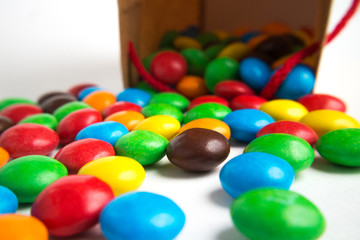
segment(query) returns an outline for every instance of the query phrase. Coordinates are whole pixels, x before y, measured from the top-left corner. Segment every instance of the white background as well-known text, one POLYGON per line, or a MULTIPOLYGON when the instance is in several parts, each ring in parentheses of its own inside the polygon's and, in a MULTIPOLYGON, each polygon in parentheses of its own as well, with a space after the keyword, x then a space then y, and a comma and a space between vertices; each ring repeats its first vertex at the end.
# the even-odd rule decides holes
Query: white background
MULTIPOLYGON (((96 83, 116 93, 122 89, 120 74, 117 2, 113 0, 0 0, 0 98, 11 97, 25 97, 35 100, 43 93, 54 90, 66 90, 74 84, 86 82, 96 83)), ((233 200, 222 191, 218 177, 219 169, 207 174, 196 174, 186 173, 172 166, 165 159, 156 167, 147 168, 147 176, 141 190, 159 193, 170 197, 182 207, 187 217, 187 223, 177 239, 190 239, 205 240, 220 239, 225 240, 245 238, 233 228, 228 209, 233 200)), ((318 157, 311 168, 297 175, 291 190, 301 193, 313 201, 321 210, 327 220, 327 230, 321 239, 330 240, 346 239, 351 240, 360 239, 360 169, 337 167, 318 157)), ((347 103, 350 115, 360 120, 359 100, 360 62, 360 14, 357 14, 348 26, 334 42, 326 48, 321 61, 316 92, 336 95, 347 103)), ((352 0, 334 0, 330 24, 330 30, 346 10, 352 0)), ((72 239, 103 239, 97 228, 72 239)), ((241 153, 244 146, 234 142, 229 159, 241 153)), ((28 213, 29 207, 22 207, 20 213, 28 213)))

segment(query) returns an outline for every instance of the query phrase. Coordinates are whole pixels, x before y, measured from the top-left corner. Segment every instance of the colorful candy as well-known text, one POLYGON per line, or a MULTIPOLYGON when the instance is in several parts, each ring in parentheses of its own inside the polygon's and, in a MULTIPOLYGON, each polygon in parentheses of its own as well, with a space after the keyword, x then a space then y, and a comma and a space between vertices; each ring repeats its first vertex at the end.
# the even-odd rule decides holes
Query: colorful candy
POLYGON ((157 116, 152 116, 148 118, 147 118, 138 124, 134 129, 135 130, 146 130, 154 132, 164 137, 169 140, 174 136, 177 134, 180 129, 181 126, 179 121, 173 117, 164 115, 155 115, 157 116))
POLYGON ((85 97, 82 101, 100 112, 101 112, 107 107, 115 103, 116 101, 116 96, 112 93, 108 91, 98 91, 94 92, 85 97))
POLYGON ((68 115, 73 112, 83 109, 89 108, 91 107, 87 104, 82 102, 74 101, 75 102, 70 102, 63 105, 55 110, 53 114, 59 122, 68 115))
POLYGON ((93 87, 89 87, 82 89, 84 90, 81 90, 77 96, 78 96, 78 100, 81 101, 87 97, 89 95, 94 92, 104 90, 104 89, 98 86, 91 86, 93 87))
POLYGON ((144 115, 139 112, 135 111, 129 111, 131 110, 127 111, 123 111, 117 112, 111 115, 104 119, 104 121, 112 121, 117 122, 122 124, 130 131, 132 131, 139 123, 145 119, 144 115))
POLYGON ((241 96, 237 96, 231 100, 230 104, 230 108, 233 110, 248 109, 260 109, 261 105, 266 102, 267 102, 267 100, 261 97, 254 95, 239 95, 241 96))
POLYGON ((179 36, 175 38, 173 44, 176 49, 181 50, 189 48, 201 49, 201 47, 200 43, 196 40, 190 37, 184 36, 179 36))
POLYGON ((33 101, 25 98, 14 97, 10 97, 12 98, 6 98, 1 100, 0 103, 0 111, 1 111, 7 107, 8 107, 15 104, 28 104, 35 105, 37 104, 33 101))
POLYGON ((195 107, 201 104, 208 103, 217 103, 223 105, 227 107, 229 107, 229 102, 225 99, 224 98, 213 95, 203 95, 205 96, 200 96, 196 98, 195 98, 191 101, 189 107, 188 105, 188 110, 190 110, 195 107))
POLYGON ((203 76, 204 72, 209 61, 207 57, 204 53, 204 52, 198 49, 194 48, 188 48, 181 51, 181 55, 185 58, 187 65, 187 74, 192 75, 203 76))
POLYGON ((102 113, 104 117, 105 118, 115 113, 122 111, 134 111, 141 112, 142 107, 134 103, 123 101, 119 101, 105 108, 102 112, 102 113))
POLYGON ((52 96, 44 99, 39 105, 43 111, 43 112, 52 114, 56 111, 55 110, 64 105, 71 102, 77 101, 76 97, 70 94, 57 94, 59 95, 52 96))
POLYGON ((233 43, 232 43, 223 48, 219 53, 217 57, 224 57, 231 58, 237 61, 238 61, 243 58, 248 54, 250 50, 248 46, 245 44, 241 42, 235 42, 233 43))
POLYGON ((118 94, 117 97, 117 101, 121 101, 130 102, 138 105, 141 107, 142 107, 146 106, 149 102, 151 98, 151 95, 145 91, 139 89, 133 88, 128 88, 118 94))
POLYGON ((84 84, 80 84, 72 86, 68 91, 68 92, 76 97, 77 97, 80 92, 84 89, 89 87, 93 87, 97 85, 90 83, 82 83, 84 84))
POLYGON ((202 118, 212 118, 216 119, 221 120, 227 115, 231 112, 231 109, 221 104, 215 103, 203 103, 193 108, 186 113, 184 117, 184 122, 185 124, 191 121, 202 118))
POLYGON ((206 86, 205 81, 203 78, 195 76, 185 76, 177 83, 176 88, 176 90, 180 93, 186 97, 190 99, 195 98, 208 93, 207 87, 206 86))
POLYGON ((173 106, 178 108, 179 110, 183 112, 187 109, 189 104, 190 104, 190 101, 180 94, 176 93, 172 93, 164 92, 165 93, 160 93, 156 95, 151 99, 150 104, 155 103, 164 103, 169 104, 173 106))
POLYGON ((59 91, 50 91, 52 92, 48 92, 44 94, 43 94, 38 98, 37 103, 40 105, 49 99, 55 96, 72 96, 76 101, 76 98, 71 94, 67 92, 59 91))
POLYGON ((4 148, 0 147, 0 168, 8 162, 9 158, 9 154, 4 148))
POLYGON ((16 104, 9 106, 2 110, 0 113, 3 116, 10 118, 14 124, 18 123, 18 122, 27 117, 32 115, 42 113, 42 109, 39 107, 34 105, 28 104, 16 104))
POLYGON ((1 134, 7 129, 14 125, 13 121, 9 118, 5 116, 0 115, 0 134, 1 134))
POLYGON ((231 135, 230 129, 228 125, 222 121, 216 119, 210 118, 201 118, 188 122, 187 124, 183 125, 179 131, 179 133, 181 133, 189 129, 196 128, 202 128, 212 130, 218 132, 228 139, 230 138, 230 133, 231 135))
POLYGON ((242 80, 249 86, 253 89, 257 91, 262 90, 269 80, 271 71, 270 67, 263 61, 257 58, 252 57, 244 59, 240 62, 239 69, 239 74, 242 80))
POLYGON ((3 214, 14 213, 17 211, 18 205, 18 201, 16 195, 9 189, 3 186, 0 186, 0 215, 3 214))
POLYGON ((308 110, 301 104, 297 102, 292 100, 282 99, 275 99, 277 100, 273 100, 266 102, 260 106, 260 110, 265 112, 271 116, 277 121, 281 120, 298 121, 306 115, 308 114, 308 110))
POLYGON ((165 115, 170 116, 176 118, 181 124, 183 120, 183 115, 181 111, 177 108, 169 104, 163 103, 152 103, 154 104, 150 104, 144 107, 141 112, 146 118, 149 117, 157 115, 165 115))
POLYGON ((35 114, 25 118, 18 123, 19 124, 30 123, 39 124, 47 127, 55 131, 58 124, 58 123, 57 119, 52 115, 48 113, 42 113, 38 114, 35 114))
POLYGON ((230 101, 231 100, 236 97, 240 95, 253 95, 254 91, 248 86, 244 83, 239 81, 231 80, 226 80, 228 81, 223 81, 219 83, 215 86, 215 94, 220 97, 224 98, 230 101))
POLYGON ((317 110, 327 109, 330 110, 334 110, 344 112, 346 112, 346 107, 345 103, 341 100, 333 96, 325 94, 308 94, 298 99, 298 102, 302 104, 307 108, 309 112, 317 110))

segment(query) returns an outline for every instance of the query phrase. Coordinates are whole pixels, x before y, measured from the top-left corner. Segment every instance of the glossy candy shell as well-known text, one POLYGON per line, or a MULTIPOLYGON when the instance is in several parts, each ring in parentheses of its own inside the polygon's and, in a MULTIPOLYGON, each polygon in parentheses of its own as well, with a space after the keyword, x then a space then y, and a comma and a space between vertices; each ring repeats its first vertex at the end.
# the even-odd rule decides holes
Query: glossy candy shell
POLYGON ((157 94, 151 99, 150 104, 155 103, 164 103, 169 104, 173 106, 178 108, 180 111, 184 112, 187 108, 190 103, 190 101, 180 94, 176 93, 171 93, 163 92, 165 93, 161 93, 157 94))
POLYGON ((266 102, 260 106, 260 110, 265 112, 271 116, 277 121, 281 120, 298 121, 306 115, 308 114, 308 110, 301 104, 297 102, 292 100, 282 99, 275 99, 277 100, 273 100, 266 102))
POLYGON ((197 106, 188 111, 184 117, 184 122, 185 124, 191 121, 202 118, 212 118, 220 120, 223 120, 226 115, 228 115, 231 111, 231 109, 223 105, 216 103, 205 103, 197 106))
POLYGON ((231 135, 230 129, 228 125, 222 121, 216 119, 210 118, 200 118, 202 119, 197 119, 189 122, 181 127, 179 133, 181 133, 189 129, 196 128, 203 128, 215 131, 220 133, 226 137, 228 140, 230 137, 230 133, 231 135))
POLYGON ((141 107, 142 107, 146 106, 149 102, 151 98, 151 95, 145 91, 139 89, 133 88, 128 88, 118 94, 117 97, 117 101, 124 101, 133 103, 138 105, 141 107))
POLYGON ((18 205, 18 201, 16 195, 9 189, 3 186, 0 186, 0 214, 14 213, 17 211, 18 205))
POLYGON ((333 96, 325 94, 308 94, 298 99, 298 102, 302 104, 307 108, 309 112, 323 109, 334 110, 344 112, 346 112, 346 107, 345 103, 341 100, 333 96))
POLYGON ((141 108, 142 109, 139 105, 129 102, 123 101, 119 101, 105 108, 102 113, 104 117, 105 118, 117 112, 124 111, 134 111, 141 112, 141 108))
POLYGON ((32 115, 42 113, 42 109, 39 107, 34 105, 28 104, 15 104, 8 107, 7 107, 0 112, 1 115, 10 118, 13 122, 15 124, 27 117, 32 115))
POLYGON ((162 136, 169 140, 177 134, 180 129, 181 125, 179 121, 173 117, 164 115, 157 115, 145 119, 136 126, 134 130, 146 130, 154 132, 161 135, 162 136))
POLYGON ((253 90, 243 82, 232 80, 227 80, 229 81, 225 81, 218 83, 215 87, 215 94, 220 97, 230 100, 237 96, 242 95, 251 95, 255 94, 253 90))

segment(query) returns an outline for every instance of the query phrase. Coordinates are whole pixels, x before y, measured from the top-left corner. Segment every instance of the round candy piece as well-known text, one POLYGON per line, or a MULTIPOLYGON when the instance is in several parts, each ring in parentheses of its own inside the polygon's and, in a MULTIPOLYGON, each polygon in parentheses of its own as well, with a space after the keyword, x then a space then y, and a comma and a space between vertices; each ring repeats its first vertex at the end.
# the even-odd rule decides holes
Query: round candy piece
POLYGON ((253 95, 254 91, 248 86, 244 83, 239 81, 233 80, 228 80, 218 83, 215 87, 215 94, 220 97, 224 98, 230 101, 232 99, 237 96, 242 95, 253 95))
POLYGON ((249 142, 256 138, 256 134, 260 129, 275 121, 269 115, 259 110, 253 109, 245 109, 241 110, 237 110, 230 113, 222 120, 231 128, 231 137, 239 141, 245 142, 249 142))
POLYGON ((233 43, 232 43, 223 48, 218 55, 218 57, 226 57, 234 59, 234 60, 238 61, 244 57, 248 54, 250 50, 248 46, 245 44, 241 42, 235 42, 233 43))
POLYGON ((52 236, 64 237, 73 236, 86 230, 97 224, 101 210, 115 197, 110 187, 105 183, 94 176, 74 175, 61 178, 50 185, 41 192, 32 205, 31 215, 42 221, 46 226, 52 236))
POLYGON ((124 193, 129 191, 133 191, 139 188, 143 182, 145 177, 145 171, 141 164, 135 160, 127 157, 117 156, 111 156, 107 157, 101 158, 90 162, 85 165, 79 170, 78 174, 83 175, 91 175, 96 177, 108 184, 112 189, 116 197, 117 196, 124 193))
POLYGON ((0 147, 3 147, 9 154, 11 158, 15 158, 28 155, 46 155, 50 154, 54 150, 55 150, 59 143, 59 138, 56 132, 44 126, 37 124, 26 123, 26 124, 17 125, 10 128, 5 131, 0 137, 0 147))
POLYGON ((298 99, 298 102, 302 104, 307 108, 309 112, 317 110, 327 109, 330 110, 334 110, 342 112, 346 112, 346 104, 341 100, 333 96, 325 94, 308 94, 298 99))
POLYGON ((8 162, 9 158, 9 154, 4 148, 0 147, 0 168, 8 162))
POLYGON ((0 103, 0 111, 1 111, 7 107, 8 107, 15 104, 28 104, 35 105, 37 104, 33 101, 25 98, 11 97, 10 98, 6 98, 1 100, 0 103))
POLYGON ((128 88, 118 94, 117 97, 117 101, 124 101, 133 103, 138 105, 141 107, 142 107, 146 106, 149 102, 151 98, 151 95, 145 91, 140 89, 134 88, 128 88))
POLYGON ((83 88, 85 89, 81 90, 77 96, 78 96, 79 101, 81 101, 87 97, 89 95, 94 92, 104 90, 103 88, 96 86, 90 86, 92 87, 83 88))
POLYGON ((185 58, 187 65, 187 74, 192 75, 203 76, 204 72, 209 60, 208 59, 204 52, 198 49, 194 48, 188 48, 183 50, 180 54, 185 58))
MULTIPOLYGON (((51 98, 55 96, 72 96, 73 98, 75 97, 71 94, 67 92, 57 91, 51 91, 53 92, 49 92, 44 94, 39 97, 37 102, 38 102, 39 106, 40 105, 44 102, 50 98, 51 98)), ((75 99, 76 101, 76 98, 75 99)))
POLYGON ((141 112, 146 118, 157 115, 165 115, 175 117, 181 124, 183 120, 183 115, 181 111, 177 108, 169 104, 163 103, 152 103, 154 104, 150 104, 143 108, 141 112))
POLYGON ((185 223, 185 215, 179 206, 175 202, 164 196, 148 192, 133 192, 122 195, 110 202, 103 210, 100 217, 100 223, 102 231, 108 240, 128 239, 139 240, 145 239, 152 240, 163 240, 174 239, 181 231, 185 223), (128 224, 118 224, 118 223, 126 222, 128 224))
POLYGON ((5 116, 0 115, 0 134, 1 134, 7 129, 14 125, 13 121, 9 118, 5 116))
POLYGON ((331 131, 339 129, 348 128, 360 128, 359 122, 345 113, 333 110, 317 110, 311 112, 303 117, 300 122, 308 126, 314 130, 320 137, 324 134, 331 131))
POLYGON ((267 102, 267 100, 261 97, 254 95, 241 95, 232 99, 230 103, 230 107, 232 110, 249 109, 260 109, 260 107, 263 103, 267 102))
POLYGON ((316 148, 321 156, 327 160, 340 165, 352 167, 360 167, 360 129, 356 128, 346 128, 332 131, 327 133, 322 136, 316 144, 316 148))
POLYGON ((187 108, 190 103, 190 101, 180 94, 176 93, 163 92, 165 93, 160 93, 156 95, 151 99, 150 103, 164 103, 169 104, 173 106, 178 108, 180 111, 184 112, 187 108))
POLYGON ((208 88, 211 92, 214 92, 214 89, 217 84, 222 81, 232 79, 238 79, 238 75, 237 71, 238 67, 238 63, 234 60, 230 58, 223 57, 214 60, 209 63, 205 71, 205 81, 208 88))
POLYGON ((104 121, 112 121, 117 122, 122 124, 130 131, 132 131, 137 125, 138 124, 145 119, 144 115, 139 112, 135 111, 129 111, 123 111, 117 112, 111 115, 104 119, 104 121))
POLYGON ((15 104, 8 107, 7 107, 0 112, 1 115, 10 118, 13 122, 14 124, 18 123, 18 122, 27 117, 32 115, 42 113, 42 109, 39 107, 34 105, 28 104, 15 104))
POLYGON ((264 188, 250 191, 242 195, 234 201, 231 207, 231 217, 237 229, 250 239, 275 240, 317 239, 321 236, 325 229, 325 219, 319 210, 314 204, 304 197, 294 192, 281 189, 264 188))
POLYGON ((30 203, 34 201, 37 196, 43 189, 56 180, 67 175, 68 173, 66 168, 63 164, 56 160, 46 156, 34 155, 22 157, 13 160, 0 168, 0 185, 5 186, 15 193, 18 199, 19 203, 30 203))
POLYGON ((300 123, 301 122, 287 121, 279 121, 277 122, 271 123, 262 128, 257 134, 256 137, 260 137, 267 134, 277 133, 281 133, 290 134, 301 138, 308 142, 313 147, 318 139, 318 136, 314 130, 304 124, 300 123))
POLYGON ((62 95, 57 95, 44 99, 44 101, 40 103, 39 104, 43 112, 53 114, 55 110, 64 105, 70 102, 72 102, 77 101, 76 97, 70 94, 60 94, 62 95))
POLYGON ((18 123, 19 124, 30 123, 39 124, 47 127, 55 131, 58 124, 58 123, 57 119, 52 115, 48 113, 42 113, 38 114, 35 114, 25 118, 18 123))
POLYGON ((177 31, 171 30, 169 31, 168 31, 163 35, 161 40, 160 43, 159 47, 161 48, 164 47, 172 47, 173 45, 173 43, 175 39, 179 34, 177 31))
POLYGON ((162 136, 156 133, 148 131, 142 130, 137 130, 125 135, 118 140, 115 145, 116 155, 121 156, 129 157, 137 161, 144 166, 153 164, 162 159, 165 155, 165 151, 168 144, 168 140, 162 136))
POLYGON ((43 223, 34 217, 17 214, 5 214, 0 216, 0 224, 1 228, 0 235, 0 239, 7 240, 20 240, 24 239, 29 240, 48 240, 48 233, 47 229, 43 223))
POLYGON ((208 103, 217 103, 223 105, 227 107, 229 107, 229 102, 225 99, 224 98, 213 95, 203 95, 205 96, 200 96, 196 98, 195 98, 191 101, 189 107, 188 105, 188 110, 190 110, 195 107, 201 104, 208 103))
POLYGON ((205 81, 203 78, 195 76, 185 76, 177 83, 176 88, 176 90, 180 93, 186 97, 190 99, 203 95, 207 94, 208 90, 206 86, 205 81))
POLYGON ((224 120, 222 119, 231 112, 231 109, 223 105, 216 103, 204 103, 195 107, 188 111, 184 117, 184 122, 185 124, 191 121, 202 118, 212 118, 220 120, 224 120))
POLYGON ((188 122, 187 124, 183 125, 179 131, 180 134, 186 130, 194 128, 202 128, 212 130, 218 132, 228 139, 230 138, 230 133, 231 135, 230 129, 228 125, 222 121, 216 119, 210 118, 201 118, 188 122))
POLYGON ((223 167, 220 172, 220 181, 224 190, 232 197, 236 199, 238 197, 248 191, 255 189, 268 187, 284 189, 288 190, 293 182, 295 175, 294 171, 290 164, 284 160, 276 156, 267 153, 257 152, 253 152, 251 153, 244 153, 228 161, 223 167))
POLYGON ((90 138, 98 139, 107 142, 112 145, 114 145, 119 138, 129 132, 127 128, 122 124, 117 122, 109 121, 105 121, 107 122, 103 122, 95 123, 86 127, 78 132, 78 133, 75 138, 75 140, 90 138))
POLYGON ((163 83, 171 85, 171 84, 175 84, 186 74, 187 68, 187 64, 185 58, 180 54, 176 52, 172 51, 164 51, 157 54, 153 59, 151 63, 150 69, 152 74, 155 78, 163 83))
POLYGON ((67 145, 59 150, 54 157, 57 160, 62 163, 67 167, 69 174, 76 174, 82 166, 83 166, 87 163, 100 158, 110 156, 114 156, 115 154, 114 148, 108 143, 104 141, 96 139, 88 138, 90 139, 84 139, 73 142, 67 145))
POLYGON ((87 104, 82 102, 74 101, 75 102, 70 102, 63 105, 55 110, 53 114, 59 122, 64 118, 71 113, 82 109, 89 108, 91 107, 87 104))
POLYGON ((97 85, 90 83, 80 83, 82 84, 78 84, 71 87, 68 91, 68 92, 76 97, 77 97, 80 92, 84 89, 89 87, 93 87, 97 85))
POLYGON ((0 186, 0 215, 3 214, 14 213, 17 211, 18 205, 18 201, 16 195, 9 189, 3 186, 0 186))
POLYGON ((308 114, 308 110, 301 104, 297 102, 292 100, 282 99, 275 99, 277 100, 273 100, 266 102, 260 106, 260 110, 265 112, 271 116, 277 121, 281 120, 298 121, 306 115, 308 114))
POLYGON ((107 107, 115 103, 116 101, 116 96, 112 93, 108 91, 98 91, 94 92, 85 97, 82 101, 100 112, 101 112, 107 107))
POLYGON ((185 170, 199 172, 209 171, 215 168, 223 162, 227 157, 230 151, 230 147, 226 138, 221 134, 212 130, 201 128, 192 128, 183 132, 170 141, 169 145, 167 146, 166 153, 169 161, 178 167, 185 170))
POLYGON ((241 61, 239 67, 239 73, 242 80, 249 86, 253 89, 257 91, 259 91, 263 89, 269 80, 271 72, 270 66, 266 63, 258 58, 253 57, 249 57, 241 61))
POLYGON ((254 51, 259 52, 268 55, 273 59, 277 59, 288 54, 292 51, 293 43, 292 41, 291 41, 287 38, 283 36, 271 36, 263 41, 255 47, 254 51))
POLYGON ((141 112, 141 108, 142 109, 139 105, 129 102, 124 101, 121 101, 114 103, 107 107, 102 111, 102 113, 104 117, 105 118, 115 113, 123 111, 134 111, 141 112))
POLYGON ((207 48, 206 48, 204 52, 207 57, 208 57, 209 61, 210 61, 214 60, 225 46, 225 44, 221 44, 223 43, 219 44, 216 44, 211 46, 207 48))
POLYGON ((314 160, 314 151, 310 144, 301 138, 292 135, 279 133, 275 133, 273 134, 268 134, 255 139, 245 148, 244 152, 263 152, 271 154, 279 157, 287 161, 294 169, 295 173, 299 172, 311 166, 314 160))
POLYGON ((158 91, 151 86, 146 82, 145 81, 141 81, 137 83, 135 87, 136 88, 143 90, 150 94, 152 96, 157 95, 155 94, 159 93, 158 91))
POLYGON ((191 37, 183 36, 179 36, 175 38, 173 44, 176 49, 181 50, 189 48, 201 49, 201 46, 199 42, 195 39, 191 37))
POLYGON ((137 125, 134 130, 146 130, 154 132, 161 135, 162 136, 169 140, 178 133, 179 129, 180 129, 181 125, 179 121, 173 117, 164 115, 155 115, 157 116, 152 116, 144 120, 137 125))

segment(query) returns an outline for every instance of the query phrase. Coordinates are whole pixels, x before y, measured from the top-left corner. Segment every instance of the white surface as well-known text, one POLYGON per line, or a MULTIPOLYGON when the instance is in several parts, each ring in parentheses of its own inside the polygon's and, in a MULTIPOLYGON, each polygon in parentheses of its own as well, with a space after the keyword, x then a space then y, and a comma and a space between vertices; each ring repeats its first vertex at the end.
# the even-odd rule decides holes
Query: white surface
MULTIPOLYGON (((0 98, 20 96, 35 100, 44 92, 55 90, 66 90, 74 84, 85 82, 96 83, 117 93, 122 87, 120 78, 118 25, 116 1, 90 0, 0 0, 0 98)), ((221 188, 218 176, 219 169, 206 174, 196 174, 186 173, 172 166, 165 159, 156 167, 147 168, 146 180, 140 190, 156 192, 170 197, 181 206, 188 218, 185 227, 177 239, 182 240, 216 240, 246 239, 234 229, 228 210, 232 200, 221 188)), ((317 157, 313 167, 297 175, 291 190, 298 192, 309 198, 321 209, 327 220, 327 229, 321 240, 337 240, 341 239, 356 240, 360 238, 360 229, 358 225, 360 221, 360 169, 352 169, 335 166, 317 157)), ((317 92, 334 94, 347 102, 350 114, 360 120, 359 100, 360 62, 360 14, 357 14, 344 32, 325 50, 318 78, 317 92)), ((335 0, 332 14, 331 27, 337 21, 347 8, 351 0, 335 0)), ((96 228, 74 239, 103 239, 96 228)), ((232 148, 229 159, 241 153, 244 146, 236 142, 232 148)), ((19 212, 26 213, 30 210, 24 206, 19 212)))

